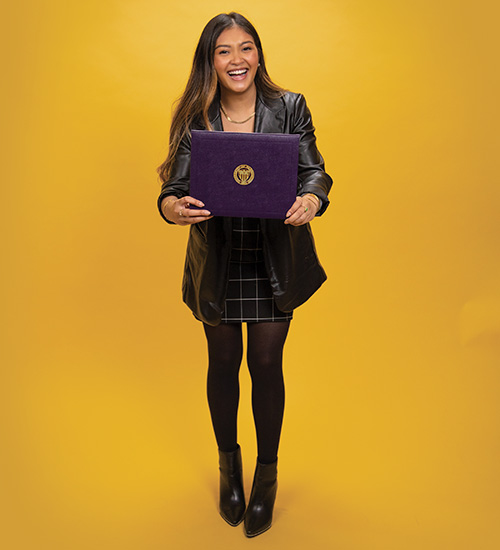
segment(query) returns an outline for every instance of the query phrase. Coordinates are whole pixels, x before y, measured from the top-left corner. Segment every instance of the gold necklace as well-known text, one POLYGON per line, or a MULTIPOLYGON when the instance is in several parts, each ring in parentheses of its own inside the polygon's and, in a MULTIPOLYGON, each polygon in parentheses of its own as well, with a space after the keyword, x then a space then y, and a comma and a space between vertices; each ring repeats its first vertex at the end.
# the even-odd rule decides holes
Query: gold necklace
POLYGON ((223 107, 222 103, 220 104, 221 110, 222 112, 228 121, 232 123, 239 124, 243 124, 247 122, 253 117, 255 116, 255 111, 247 118, 245 120, 241 121, 236 121, 231 119, 227 114, 223 107))

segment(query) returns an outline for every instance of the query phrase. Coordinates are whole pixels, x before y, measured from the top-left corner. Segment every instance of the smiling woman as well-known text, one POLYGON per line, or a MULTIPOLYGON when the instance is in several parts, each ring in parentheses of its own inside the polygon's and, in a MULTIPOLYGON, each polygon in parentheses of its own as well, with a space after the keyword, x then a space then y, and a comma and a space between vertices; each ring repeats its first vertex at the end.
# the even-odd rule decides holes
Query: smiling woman
POLYGON ((259 535, 271 527, 277 487, 277 456, 284 410, 284 387, 282 367, 282 355, 294 309, 306 301, 325 281, 326 275, 317 257, 309 221, 326 210, 332 179, 325 173, 323 160, 317 149, 311 116, 303 96, 286 91, 273 83, 267 72, 260 40, 255 28, 242 15, 232 13, 218 15, 208 23, 202 33, 195 54, 190 79, 174 113, 170 135, 169 155, 159 170, 163 185, 158 201, 160 213, 168 223, 191 226, 184 273, 183 298, 197 319, 203 322, 209 353, 207 392, 213 426, 219 450, 220 482, 220 515, 233 527, 245 520, 245 534, 249 537, 259 535), (200 200, 190 195, 191 130, 280 133, 300 135, 296 198, 289 207, 285 220, 271 219, 213 217, 200 200), (241 452, 237 438, 237 416, 239 396, 239 370, 242 358, 242 325, 247 322, 248 343, 247 360, 252 380, 252 404, 257 435, 258 457, 250 499, 246 507, 243 488, 241 452))

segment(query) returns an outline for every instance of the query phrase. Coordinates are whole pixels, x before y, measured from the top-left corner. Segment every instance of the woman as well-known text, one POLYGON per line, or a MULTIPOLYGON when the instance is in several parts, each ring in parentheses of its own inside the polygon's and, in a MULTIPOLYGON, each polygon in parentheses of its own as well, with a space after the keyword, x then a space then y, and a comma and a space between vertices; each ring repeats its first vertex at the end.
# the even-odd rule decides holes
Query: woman
POLYGON ((309 222, 326 210, 332 180, 324 171, 323 161, 316 147, 311 117, 303 96, 286 91, 272 82, 267 72, 259 36, 249 21, 238 13, 216 15, 205 27, 198 43, 189 80, 173 116, 168 157, 158 170, 163 184, 158 203, 161 214, 167 222, 190 227, 183 283, 183 299, 203 324, 208 344, 209 361, 207 387, 208 401, 219 452, 220 486, 220 514, 230 525, 237 526, 243 519, 247 537, 259 535, 271 526, 277 487, 277 456, 284 409, 284 388, 282 368, 282 353, 294 309, 307 300, 325 280, 326 276, 317 258, 309 222), (189 195, 191 129, 240 132, 293 133, 300 135, 297 195, 284 220, 213 217, 201 201, 189 195), (246 508, 242 479, 241 451, 237 441, 237 413, 239 397, 238 375, 242 356, 242 322, 247 322, 247 361, 252 381, 252 404, 258 444, 258 457, 250 499, 246 508), (190 209, 191 204, 203 209, 190 209))

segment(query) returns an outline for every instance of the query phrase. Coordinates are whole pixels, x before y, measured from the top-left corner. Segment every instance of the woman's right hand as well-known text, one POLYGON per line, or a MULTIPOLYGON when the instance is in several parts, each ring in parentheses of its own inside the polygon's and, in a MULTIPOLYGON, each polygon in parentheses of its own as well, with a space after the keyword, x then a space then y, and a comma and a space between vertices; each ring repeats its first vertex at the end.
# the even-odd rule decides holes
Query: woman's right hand
POLYGON ((174 196, 167 196, 162 200, 161 207, 164 216, 170 221, 178 225, 189 225, 205 221, 213 217, 208 210, 189 209, 189 204, 200 208, 204 207, 204 203, 190 196, 181 197, 179 199, 174 196))

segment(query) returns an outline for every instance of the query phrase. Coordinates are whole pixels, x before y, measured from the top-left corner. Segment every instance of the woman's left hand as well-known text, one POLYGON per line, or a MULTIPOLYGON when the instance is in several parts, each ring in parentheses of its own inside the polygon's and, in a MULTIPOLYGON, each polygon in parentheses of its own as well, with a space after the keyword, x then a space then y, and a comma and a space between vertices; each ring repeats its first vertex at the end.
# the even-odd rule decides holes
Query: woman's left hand
POLYGON ((319 197, 309 195, 298 196, 286 215, 286 219, 284 223, 298 226, 308 223, 315 217, 320 205, 319 197))

